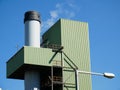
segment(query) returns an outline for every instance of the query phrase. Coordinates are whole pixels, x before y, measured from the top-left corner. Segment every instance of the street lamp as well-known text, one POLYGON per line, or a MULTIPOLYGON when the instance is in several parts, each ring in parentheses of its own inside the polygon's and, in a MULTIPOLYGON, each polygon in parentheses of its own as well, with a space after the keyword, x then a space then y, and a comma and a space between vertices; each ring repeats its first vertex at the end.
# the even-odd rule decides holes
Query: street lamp
POLYGON ((116 76, 112 73, 106 73, 108 72, 102 73, 90 72, 85 71, 75 70, 76 82, 76 90, 79 90, 79 73, 84 74, 89 74, 94 75, 103 76, 110 79, 114 78, 116 76))

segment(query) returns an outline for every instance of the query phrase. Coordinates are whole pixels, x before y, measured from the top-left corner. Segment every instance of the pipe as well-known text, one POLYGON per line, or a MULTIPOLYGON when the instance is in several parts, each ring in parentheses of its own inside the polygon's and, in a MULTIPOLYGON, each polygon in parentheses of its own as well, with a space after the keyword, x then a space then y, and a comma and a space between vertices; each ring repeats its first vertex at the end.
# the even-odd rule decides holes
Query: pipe
POLYGON ((76 90, 79 90, 79 74, 78 70, 75 70, 75 78, 76 86, 76 90))
POLYGON ((25 13, 24 23, 25 25, 25 46, 40 47, 40 31, 41 23, 40 25, 41 21, 40 23, 40 17, 39 13, 38 13, 34 11, 29 11, 25 13))
POLYGON ((40 73, 37 71, 26 71, 25 74, 24 79, 25 77, 25 90, 40 90, 40 73))
MULTIPOLYGON (((24 21, 25 27, 25 46, 38 47, 39 49, 40 45, 40 22, 41 24, 40 20, 40 16, 37 12, 33 11, 29 11, 25 13, 24 21)), ((40 90, 40 75, 39 71, 31 70, 29 70, 25 72, 24 78, 25 82, 24 80, 25 87, 25 90, 40 90)))

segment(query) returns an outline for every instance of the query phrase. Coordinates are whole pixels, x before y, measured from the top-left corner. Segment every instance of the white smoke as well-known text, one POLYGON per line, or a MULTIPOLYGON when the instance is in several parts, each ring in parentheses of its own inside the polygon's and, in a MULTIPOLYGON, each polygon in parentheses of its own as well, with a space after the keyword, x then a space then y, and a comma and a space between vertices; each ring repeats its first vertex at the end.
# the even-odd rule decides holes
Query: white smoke
POLYGON ((49 14, 50 14, 50 18, 49 18, 45 21, 43 21, 42 26, 42 33, 41 31, 42 34, 49 28, 60 18, 65 18, 70 19, 75 17, 77 12, 78 12, 79 8, 80 7, 76 7, 78 6, 74 4, 73 1, 73 0, 72 1, 72 2, 69 1, 68 3, 67 1, 63 3, 58 3, 55 5, 55 9, 50 11, 49 14))

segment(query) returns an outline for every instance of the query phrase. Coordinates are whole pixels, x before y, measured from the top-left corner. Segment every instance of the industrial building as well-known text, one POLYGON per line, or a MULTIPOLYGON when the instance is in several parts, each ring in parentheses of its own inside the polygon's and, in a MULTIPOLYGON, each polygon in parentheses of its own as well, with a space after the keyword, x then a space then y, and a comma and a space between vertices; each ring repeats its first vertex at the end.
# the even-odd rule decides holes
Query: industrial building
MULTIPOLYGON (((75 70, 89 71, 90 73, 90 55, 89 42, 89 38, 88 23, 84 22, 77 21, 64 19, 60 19, 52 26, 42 35, 42 40, 43 38, 41 45, 38 38, 41 38, 39 37, 40 36, 35 34, 30 36, 29 33, 33 34, 36 30, 38 35, 38 33, 40 34, 39 30, 38 31, 35 29, 39 29, 40 29, 39 24, 41 24, 41 21, 39 20, 39 16, 38 12, 37 15, 34 11, 30 11, 25 14, 24 24, 25 22, 25 46, 24 46, 13 56, 8 60, 7 65, 7 78, 25 80, 25 90, 77 90, 75 70), (39 41, 37 42, 39 43, 35 42, 39 45, 34 44, 33 46, 35 39, 39 41), (29 14, 34 14, 33 17, 29 17, 28 13, 29 14), (34 40, 32 42, 28 42, 30 38, 34 40), (28 31, 31 27, 33 30, 32 32, 28 31), (31 26, 31 21, 33 26, 31 26), (35 17, 38 15, 38 18, 35 17), (35 38, 33 37, 38 37, 36 38, 35 38)), ((91 74, 79 74, 79 90, 92 90, 91 74)))

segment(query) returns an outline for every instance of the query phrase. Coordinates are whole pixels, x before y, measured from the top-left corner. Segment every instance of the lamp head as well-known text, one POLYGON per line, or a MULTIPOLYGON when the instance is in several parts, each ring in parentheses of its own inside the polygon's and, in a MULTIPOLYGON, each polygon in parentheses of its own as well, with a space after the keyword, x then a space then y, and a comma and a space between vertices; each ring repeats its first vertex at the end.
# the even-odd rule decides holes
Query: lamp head
POLYGON ((107 72, 103 73, 104 77, 109 78, 111 79, 115 77, 116 76, 112 73, 105 73, 107 72))

